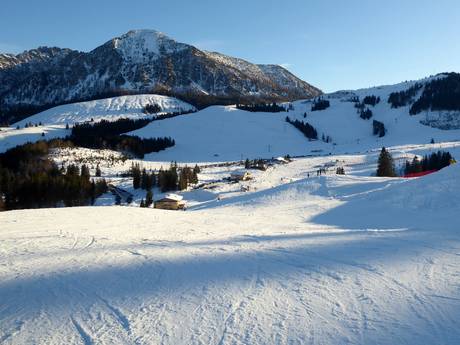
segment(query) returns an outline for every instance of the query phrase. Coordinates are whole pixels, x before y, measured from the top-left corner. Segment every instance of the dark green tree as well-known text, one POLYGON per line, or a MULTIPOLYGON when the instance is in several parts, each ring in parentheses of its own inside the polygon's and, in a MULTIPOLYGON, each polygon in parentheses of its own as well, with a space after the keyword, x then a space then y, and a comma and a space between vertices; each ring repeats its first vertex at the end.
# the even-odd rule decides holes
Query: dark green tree
POLYGON ((151 189, 149 189, 146 194, 145 203, 145 207, 150 207, 152 205, 153 201, 153 193, 151 189))
POLYGON ((133 188, 135 189, 139 189, 141 185, 141 173, 140 169, 139 164, 133 164, 131 168, 131 172, 133 179, 133 188))
POLYGON ((392 157, 390 153, 384 148, 386 147, 382 147, 378 161, 377 176, 393 177, 396 176, 393 158, 392 157))

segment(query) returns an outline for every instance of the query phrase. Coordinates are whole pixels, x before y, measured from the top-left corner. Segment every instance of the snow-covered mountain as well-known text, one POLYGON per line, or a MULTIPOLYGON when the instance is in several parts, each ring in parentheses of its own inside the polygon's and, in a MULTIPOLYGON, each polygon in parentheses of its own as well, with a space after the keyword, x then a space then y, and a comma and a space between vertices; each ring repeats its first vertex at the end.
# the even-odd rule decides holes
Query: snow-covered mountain
POLYGON ((89 52, 81 52, 68 49, 52 48, 38 48, 18 55, 4 54, 0 55, 0 106, 3 118, 12 114, 25 116, 54 105, 130 93, 159 93, 177 96, 199 105, 206 105, 212 103, 233 103, 246 99, 264 100, 268 101, 300 99, 319 95, 321 91, 296 77, 280 66, 256 65, 243 60, 230 57, 221 54, 202 51, 193 46, 178 42, 157 31, 151 30, 134 30, 115 38, 89 52))
POLYGON ((129 118, 133 119, 153 116, 143 113, 145 105, 155 104, 161 107, 161 113, 167 113, 191 111, 197 110, 191 105, 172 97, 151 94, 141 95, 129 95, 91 101, 68 104, 55 107, 36 114, 14 124, 14 126, 24 127, 26 123, 49 125, 64 125, 92 121, 96 122, 103 120, 114 121, 121 118, 129 118))

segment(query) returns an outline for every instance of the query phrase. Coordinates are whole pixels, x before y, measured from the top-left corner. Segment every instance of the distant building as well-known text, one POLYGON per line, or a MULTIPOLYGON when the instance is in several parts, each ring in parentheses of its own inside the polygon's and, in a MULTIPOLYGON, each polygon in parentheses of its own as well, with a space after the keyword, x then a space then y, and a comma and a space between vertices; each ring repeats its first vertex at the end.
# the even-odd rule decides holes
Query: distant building
POLYGON ((251 175, 249 172, 245 171, 241 172, 235 172, 231 173, 230 178, 231 181, 246 181, 251 179, 251 175))
POLYGON ((154 202, 154 207, 160 209, 173 210, 177 210, 184 209, 186 204, 182 196, 175 194, 168 194, 163 198, 154 202))

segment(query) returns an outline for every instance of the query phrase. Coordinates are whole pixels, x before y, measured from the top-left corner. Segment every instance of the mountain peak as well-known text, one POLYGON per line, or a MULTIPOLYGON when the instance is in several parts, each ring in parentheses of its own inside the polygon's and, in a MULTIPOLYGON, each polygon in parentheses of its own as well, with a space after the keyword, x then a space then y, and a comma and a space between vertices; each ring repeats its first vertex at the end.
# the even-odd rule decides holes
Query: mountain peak
POLYGON ((152 56, 158 56, 164 52, 168 53, 175 50, 181 49, 184 45, 175 41, 163 33, 152 29, 139 29, 135 30, 131 30, 124 34, 111 40, 113 47, 120 52, 122 56, 126 59, 138 61, 143 60, 152 56))

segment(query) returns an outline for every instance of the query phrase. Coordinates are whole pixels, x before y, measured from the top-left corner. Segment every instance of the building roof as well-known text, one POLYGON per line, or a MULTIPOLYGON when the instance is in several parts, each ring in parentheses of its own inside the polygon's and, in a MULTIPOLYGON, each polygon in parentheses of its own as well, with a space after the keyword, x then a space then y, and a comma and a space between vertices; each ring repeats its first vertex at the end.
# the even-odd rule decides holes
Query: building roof
POLYGON ((183 196, 177 194, 171 193, 169 193, 165 195, 164 199, 170 200, 173 201, 179 201, 183 200, 183 196))

